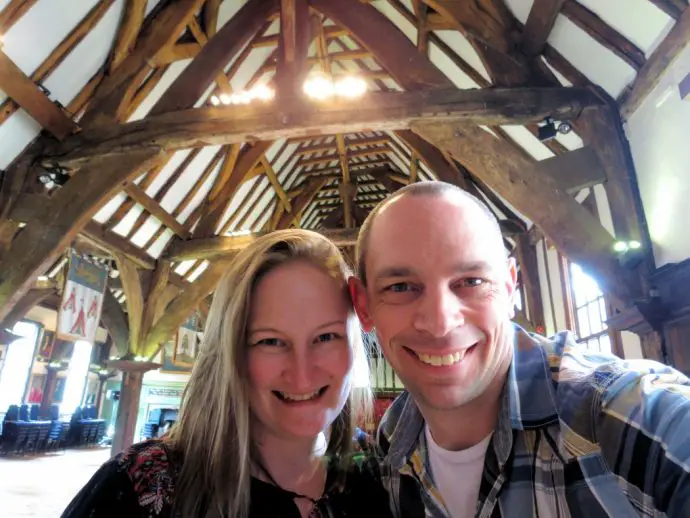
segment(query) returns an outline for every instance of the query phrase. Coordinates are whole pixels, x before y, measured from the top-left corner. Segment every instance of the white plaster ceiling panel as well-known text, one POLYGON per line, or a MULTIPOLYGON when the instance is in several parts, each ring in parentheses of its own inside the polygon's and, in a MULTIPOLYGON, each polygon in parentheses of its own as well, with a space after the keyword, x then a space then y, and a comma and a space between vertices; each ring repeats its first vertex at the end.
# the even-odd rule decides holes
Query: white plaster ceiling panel
POLYGON ((669 25, 673 25, 673 20, 665 13, 648 0, 578 0, 578 2, 599 16, 606 24, 615 29, 642 50, 647 56, 656 48, 660 34, 665 34, 668 30, 669 25))
POLYGON ((615 99, 635 77, 635 70, 629 65, 574 24, 563 15, 559 15, 548 39, 549 43, 565 57, 568 61, 585 75, 594 83, 598 84, 606 90, 615 99))
POLYGON ((75 98, 92 77, 97 74, 109 56, 115 37, 122 9, 122 1, 120 0, 113 4, 101 20, 67 56, 61 65, 49 76, 43 82, 44 86, 51 92, 51 98, 56 99, 66 106, 75 98))
POLYGON ((204 147, 185 169, 165 195, 161 202, 162 208, 171 213, 175 210, 186 195, 193 187, 200 176, 212 160, 214 156, 221 147, 218 145, 204 147))
POLYGON ((139 230, 134 235, 131 240, 133 244, 139 247, 144 247, 146 244, 162 225, 162 224, 158 219, 150 215, 149 216, 139 230))
POLYGON ((224 26, 229 20, 233 18, 238 11, 247 3, 247 0, 223 0, 219 8, 218 17, 218 21, 217 26, 218 30, 224 26))
POLYGON ((174 62, 170 65, 160 80, 132 114, 128 121, 133 121, 142 119, 146 116, 163 94, 191 62, 191 58, 174 62))
POLYGON ((190 149, 185 149, 180 151, 175 152, 172 157, 163 168, 146 190, 146 194, 153 198, 165 184, 175 171, 185 160, 192 150, 190 149))
MULTIPOLYGON (((23 15, 3 36, 4 46, 3 50, 21 70, 28 75, 32 74, 58 45, 81 20, 97 2, 97 0, 40 0, 23 15)), ((116 0, 120 10, 122 5, 122 0, 116 0)))
POLYGON ((161 254, 170 240, 174 235, 174 233, 171 229, 167 228, 154 242, 148 249, 147 252, 154 258, 159 258, 161 254))
POLYGON ((133 227, 138 217, 142 214, 144 210, 142 206, 136 203, 127 213, 117 224, 112 230, 117 234, 122 236, 126 236, 133 227))
POLYGON ((93 219, 98 222, 102 224, 107 222, 114 214, 117 210, 127 199, 127 195, 123 192, 117 194, 112 198, 94 215, 93 219))
POLYGON ((19 109, 15 113, 0 126, 0 169, 5 169, 30 143, 41 131, 41 126, 23 110, 19 109))
POLYGON ((439 30, 433 32, 459 56, 473 68, 479 72, 484 78, 491 82, 490 76, 476 51, 463 34, 456 30, 439 30))
POLYGON ((205 260, 192 271, 186 279, 190 282, 194 282, 208 267, 209 266, 209 262, 205 260))
POLYGON ((221 167, 222 167, 222 158, 216 165, 211 173, 204 182, 201 187, 176 219, 182 223, 185 223, 189 217, 199 206, 203 202, 210 191, 213 185, 216 180, 221 167))
POLYGON ((227 207, 223 216, 220 220, 219 228, 222 228, 228 220, 234 213, 240 205, 245 197, 250 193, 260 177, 256 177, 244 183, 238 188, 227 207))
POLYGON ((450 81, 456 86, 461 89, 470 89, 477 88, 480 86, 463 71, 453 63, 451 59, 434 44, 430 42, 429 47, 429 58, 450 81))
POLYGON ((378 0, 371 3, 374 7, 388 18, 399 30, 412 42, 416 45, 417 39, 417 28, 413 25, 392 6, 386 1, 382 0, 378 0))
POLYGON ((501 128, 508 133, 512 139, 528 152, 531 156, 537 160, 541 160, 553 157, 554 153, 542 143, 528 130, 523 126, 518 126, 506 125, 501 128))

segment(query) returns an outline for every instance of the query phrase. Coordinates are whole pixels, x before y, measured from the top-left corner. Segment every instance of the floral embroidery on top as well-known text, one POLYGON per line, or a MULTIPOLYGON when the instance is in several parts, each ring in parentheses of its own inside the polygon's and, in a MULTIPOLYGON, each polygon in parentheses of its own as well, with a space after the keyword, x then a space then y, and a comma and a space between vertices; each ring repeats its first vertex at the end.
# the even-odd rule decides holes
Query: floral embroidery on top
POLYGON ((175 473, 171 473, 172 469, 167 448, 158 441, 149 441, 130 448, 119 456, 118 462, 128 475, 133 484, 140 506, 147 509, 151 515, 160 515, 166 508, 172 506, 174 491, 174 479, 175 473))

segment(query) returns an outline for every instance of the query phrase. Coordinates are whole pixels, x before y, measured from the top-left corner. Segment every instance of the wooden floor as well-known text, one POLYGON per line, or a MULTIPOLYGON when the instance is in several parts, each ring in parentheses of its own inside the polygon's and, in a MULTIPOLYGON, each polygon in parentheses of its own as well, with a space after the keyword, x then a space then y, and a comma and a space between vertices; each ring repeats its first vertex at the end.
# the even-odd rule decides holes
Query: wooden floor
POLYGON ((41 518, 57 518, 84 484, 88 481, 102 463, 110 457, 110 448, 69 450, 60 453, 30 457, 0 457, 0 515, 4 518, 24 517, 41 518))

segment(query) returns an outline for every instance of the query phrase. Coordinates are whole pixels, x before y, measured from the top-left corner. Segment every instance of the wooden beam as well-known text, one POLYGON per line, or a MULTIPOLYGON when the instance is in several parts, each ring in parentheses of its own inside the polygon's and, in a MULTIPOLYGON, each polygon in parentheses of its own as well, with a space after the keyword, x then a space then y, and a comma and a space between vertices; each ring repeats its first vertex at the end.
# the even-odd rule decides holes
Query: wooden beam
MULTIPOLYGON (((340 152, 329 155, 325 155, 313 158, 305 158, 298 160, 295 164, 295 168, 302 167, 308 167, 321 164, 326 164, 338 160, 342 171, 343 161, 340 152)), ((388 147, 375 147, 362 150, 353 151, 346 155, 346 165, 349 158, 357 158, 375 155, 388 154, 392 149, 388 147)))
POLYGON ((131 183, 125 187, 124 191, 137 202, 143 206, 146 211, 152 215, 167 227, 174 231, 177 235, 185 239, 189 236, 189 232, 185 226, 169 213, 157 202, 146 194, 146 192, 135 184, 131 183))
POLYGON ((615 101, 602 92, 601 97, 608 100, 608 104, 584 115, 579 121, 579 133, 583 140, 598 156, 607 178, 605 187, 616 237, 623 240, 636 240, 643 244, 648 255, 649 266, 653 269, 653 260, 651 254, 651 243, 647 234, 643 208, 637 184, 633 160, 617 106, 615 101))
POLYGON ((137 350, 141 340, 142 322, 144 310, 144 297, 141 279, 139 272, 135 264, 125 257, 115 253, 116 261, 126 299, 129 335, 129 350, 133 353, 137 350))
POLYGON ((583 189, 589 187, 606 182, 607 178, 598 155, 591 147, 587 146, 558 156, 540 161, 539 166, 541 172, 553 178, 560 189, 574 196, 583 189))
POLYGON ((4 52, 0 49, 0 88, 30 115, 37 122, 59 140, 62 140, 75 131, 78 126, 54 103, 42 92, 4 52))
POLYGON ((165 92, 151 110, 150 115, 165 113, 192 107, 202 96, 216 78, 224 69, 235 54, 241 50, 265 22, 269 15, 278 9, 278 0, 266 0, 259 2, 247 2, 221 29, 201 50, 191 63, 165 92))
MULTIPOLYGON (((166 258, 171 261, 177 262, 189 260, 214 260, 221 257, 233 257, 238 252, 267 233, 263 232, 255 232, 250 234, 238 236, 218 236, 207 238, 201 238, 184 241, 178 241, 167 251, 166 258)), ((350 246, 356 244, 359 229, 355 228, 348 229, 325 229, 318 231, 339 246, 350 246)))
POLYGON ((86 239, 106 251, 112 255, 119 254, 126 257, 140 268, 151 270, 155 269, 155 260, 151 257, 143 250, 135 246, 128 240, 112 232, 110 232, 93 221, 89 221, 81 231, 81 235, 86 239))
POLYGON ((106 288, 103 301, 101 316, 101 322, 111 338, 115 347, 119 357, 126 355, 129 350, 129 330, 127 318, 120 304, 110 290, 106 288))
POLYGON ((447 80, 443 73, 435 67, 427 67, 419 64, 429 59, 417 51, 415 47, 405 35, 394 27, 389 20, 372 5, 346 0, 311 0, 311 6, 354 34, 357 40, 372 53, 396 81, 408 90, 420 89, 447 84, 447 80), (411 54, 400 50, 412 49, 411 54))
POLYGON ((439 179, 457 185, 467 191, 467 186, 464 179, 445 158, 440 150, 410 130, 395 131, 396 136, 409 146, 439 179))
POLYGON ((39 304, 48 297, 57 293, 56 288, 35 288, 30 290, 25 294, 0 323, 0 330, 11 330, 17 322, 23 319, 26 314, 35 306, 39 304))
POLYGON ((456 89, 386 93, 370 93, 357 101, 357 110, 348 102, 334 102, 324 105, 306 104, 298 99, 281 103, 280 110, 270 103, 253 106, 228 106, 195 109, 149 117, 143 120, 97 128, 73 136, 47 153, 44 162, 74 166, 92 157, 125 154, 146 147, 160 147, 169 150, 218 144, 227 144, 259 140, 270 140, 308 134, 352 133, 368 129, 375 130, 406 129, 413 120, 442 118, 462 120, 479 124, 517 124, 540 121, 547 117, 571 120, 587 108, 600 105, 602 101, 587 88, 500 88, 485 90, 460 90, 456 89))
POLYGON ((207 0, 203 7, 202 14, 204 29, 207 36, 210 40, 216 33, 220 6, 222 0, 207 0))
POLYGON ((286 96, 291 98, 301 92, 302 84, 308 69, 307 57, 309 46, 312 40, 312 24, 307 0, 281 0, 280 23, 279 56, 275 79, 278 97, 286 96))
POLYGON ((19 19, 30 9, 36 4, 38 0, 10 0, 9 4, 0 12, 0 35, 5 35, 19 19))
POLYGON ((533 326, 543 334, 546 330, 543 304, 541 294, 537 257, 535 246, 529 244, 529 240, 526 234, 516 236, 517 246, 517 254, 518 262, 520 266, 521 278, 524 289, 528 316, 533 326))
POLYGON ((622 59, 636 70, 641 69, 645 63, 646 59, 643 51, 633 43, 609 25, 597 15, 575 0, 567 0, 562 7, 562 13, 576 25, 586 32, 594 39, 622 59))
POLYGON ((413 150, 410 160, 410 176, 409 183, 411 184, 417 182, 418 172, 419 165, 417 152, 413 150))
POLYGON ((166 4, 151 23, 145 26, 138 40, 135 51, 125 58, 114 74, 108 75, 101 84, 80 122, 83 127, 94 127, 120 121, 137 85, 136 79, 141 76, 142 71, 146 71, 150 60, 154 60, 157 53, 170 45, 174 44, 189 18, 197 11, 203 0, 179 0, 166 4))
POLYGON ((659 83, 664 76, 666 71, 672 66, 687 47, 690 42, 690 9, 685 9, 681 17, 661 43, 655 50, 644 65, 639 71, 633 83, 631 91, 623 103, 620 110, 623 119, 627 120, 640 107, 643 102, 659 83))
POLYGON ((134 49, 138 35, 144 20, 145 12, 147 0, 126 0, 124 12, 121 19, 116 38, 109 66, 109 71, 111 74, 134 49))
POLYGON ((264 154, 260 160, 264 168, 266 174, 277 195, 280 199, 282 203, 285 210, 289 212, 292 210, 290 201, 287 195, 282 187, 272 166, 264 154))
POLYGON ((57 191, 48 204, 49 208, 42 217, 27 224, 12 243, 13 253, 11 257, 4 257, 0 264, 0 318, 4 318, 7 313, 29 288, 35 277, 41 274, 72 241, 104 204, 121 189, 122 183, 129 181, 144 171, 162 155, 160 151, 148 149, 126 155, 115 161, 106 158, 93 160, 57 191), (14 257, 22 257, 22 261, 17 261, 14 257))
POLYGON ((245 177, 256 165, 264 154, 272 144, 272 142, 262 141, 244 148, 241 153, 232 172, 231 176, 215 199, 207 202, 199 222, 194 233, 195 237, 207 237, 214 234, 227 205, 243 181, 245 177))
MULTIPOLYGON (((93 27, 97 25, 115 1, 113 0, 102 0, 96 4, 75 28, 71 31, 30 76, 30 80, 36 84, 40 83, 52 73, 66 58, 73 49, 80 43, 93 27)), ((0 106, 0 124, 9 118, 19 107, 9 96, 0 106)), ((88 92, 90 86, 87 84, 82 90, 82 92, 88 92)), ((78 112, 80 108, 76 110, 71 109, 72 114, 78 112)), ((4 30, 0 29, 0 34, 5 34, 4 30)), ((81 92, 76 98, 82 95, 81 92)))
POLYGON ((297 217, 306 207, 312 200, 318 191, 324 186, 327 181, 326 179, 317 178, 313 179, 309 179, 306 183, 304 191, 293 200, 293 211, 290 213, 283 213, 277 221, 276 229, 284 229, 289 228, 292 223, 297 217))
POLYGON ((209 264, 207 268, 195 282, 189 284, 168 306, 164 314, 158 319, 142 342, 141 348, 137 352, 140 356, 152 357, 159 351, 161 346, 175 333, 178 328, 205 297, 214 290, 221 277, 231 266, 231 260, 219 260, 209 264))
POLYGON ((530 12, 523 31, 522 40, 522 49, 525 55, 529 57, 535 57, 542 53, 547 40, 552 30, 558 15, 565 0, 535 0, 531 7, 530 12))
POLYGON ((533 163, 504 141, 497 139, 478 127, 460 123, 414 123, 413 130, 434 144, 449 151, 456 159, 460 159, 470 167, 474 174, 531 220, 572 260, 579 264, 598 281, 603 291, 615 297, 621 306, 629 305, 637 294, 634 274, 620 266, 612 252, 613 239, 598 220, 568 194, 560 190, 553 179, 540 173, 533 163), (541 202, 534 203, 535 198, 541 202))

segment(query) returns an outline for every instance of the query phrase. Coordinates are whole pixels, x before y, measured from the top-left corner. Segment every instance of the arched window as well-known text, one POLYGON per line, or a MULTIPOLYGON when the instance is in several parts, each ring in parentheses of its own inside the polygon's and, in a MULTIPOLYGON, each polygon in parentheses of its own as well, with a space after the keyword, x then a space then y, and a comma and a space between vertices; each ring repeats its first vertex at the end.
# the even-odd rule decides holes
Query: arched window
POLYGON ((608 328, 606 324, 607 316, 605 299, 596 281, 584 272, 579 265, 570 262, 570 274, 573 310, 575 321, 575 330, 578 342, 583 343, 589 348, 599 352, 612 353, 612 348, 608 328))

